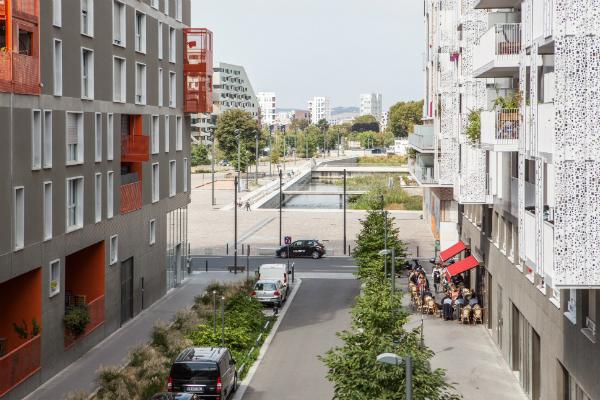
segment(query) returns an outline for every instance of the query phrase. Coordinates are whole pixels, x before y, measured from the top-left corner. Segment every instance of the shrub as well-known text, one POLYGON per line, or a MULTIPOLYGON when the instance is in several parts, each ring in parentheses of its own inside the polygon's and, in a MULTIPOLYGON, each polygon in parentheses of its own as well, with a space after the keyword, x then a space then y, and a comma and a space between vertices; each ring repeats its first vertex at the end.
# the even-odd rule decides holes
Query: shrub
POLYGON ((480 141, 481 131, 481 110, 471 110, 468 116, 468 122, 465 131, 467 138, 473 143, 477 143, 480 141))
POLYGON ((73 306, 67 307, 63 321, 65 327, 70 333, 76 337, 84 333, 85 329, 90 322, 90 316, 88 308, 86 305, 79 305, 77 306, 73 306))

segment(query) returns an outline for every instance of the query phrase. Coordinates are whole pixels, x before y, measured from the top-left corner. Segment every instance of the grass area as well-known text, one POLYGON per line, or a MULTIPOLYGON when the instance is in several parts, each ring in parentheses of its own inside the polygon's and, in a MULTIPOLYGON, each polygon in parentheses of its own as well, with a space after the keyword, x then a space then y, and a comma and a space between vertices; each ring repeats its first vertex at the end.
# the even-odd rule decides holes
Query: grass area
POLYGON ((407 156, 397 155, 387 155, 385 156, 364 156, 358 158, 358 164, 378 164, 384 166, 402 166, 406 165, 408 160, 407 156))
MULTIPOLYGON (((347 186, 348 190, 367 190, 368 192, 362 195, 349 196, 349 207, 353 209, 367 210, 381 207, 381 196, 384 195, 384 207, 389 210, 421 210, 423 197, 419 195, 410 195, 400 187, 400 178, 406 184, 405 175, 391 174, 375 174, 377 175, 358 176, 347 179, 347 186), (389 182, 392 183, 390 188, 389 182)), ((343 183, 337 182, 341 185, 343 183)))

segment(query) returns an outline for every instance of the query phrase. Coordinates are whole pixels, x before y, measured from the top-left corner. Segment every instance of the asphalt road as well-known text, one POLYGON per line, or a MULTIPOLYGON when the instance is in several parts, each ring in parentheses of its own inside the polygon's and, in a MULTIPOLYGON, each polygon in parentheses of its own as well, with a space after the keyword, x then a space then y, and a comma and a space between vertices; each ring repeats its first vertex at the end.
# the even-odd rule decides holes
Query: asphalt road
MULTIPOLYGON (((328 265, 324 261, 322 268, 334 268, 338 273, 322 273, 328 279, 304 279, 271 344, 255 374, 243 398, 245 400, 287 399, 291 400, 320 399, 330 399, 334 396, 332 384, 326 379, 327 369, 317 357, 339 343, 336 332, 349 328, 350 324, 349 310, 360 290, 360 283, 347 274, 345 269, 328 265)), ((319 272, 312 275, 319 276, 319 272)))
MULTIPOLYGON (((295 258, 289 259, 290 264, 294 264, 296 273, 310 272, 329 273, 345 272, 351 273, 356 271, 354 260, 350 257, 324 257, 317 260, 309 258, 295 258)), ((191 264, 192 270, 200 272, 205 271, 207 266, 209 272, 226 270, 228 266, 234 265, 234 256, 205 256, 203 257, 193 257, 191 264)), ((288 259, 283 259, 271 256, 252 256, 248 257, 239 255, 237 264, 245 267, 249 263, 251 272, 256 271, 261 264, 272 263, 287 263, 288 259)))

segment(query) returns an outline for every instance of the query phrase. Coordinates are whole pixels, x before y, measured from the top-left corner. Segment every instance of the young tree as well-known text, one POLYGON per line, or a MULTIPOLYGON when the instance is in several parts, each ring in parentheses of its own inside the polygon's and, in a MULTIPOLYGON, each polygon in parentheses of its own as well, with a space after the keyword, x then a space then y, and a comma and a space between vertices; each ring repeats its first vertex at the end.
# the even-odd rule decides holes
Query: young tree
POLYGON ((394 137, 403 138, 407 137, 412 130, 414 125, 420 123, 423 113, 423 100, 419 101, 399 102, 390 107, 388 118, 388 128, 393 133, 394 137))
POLYGON ((194 166, 205 165, 210 164, 209 154, 209 150, 207 146, 203 144, 199 144, 197 145, 192 145, 191 152, 191 165, 194 166))
POLYGON ((231 109, 226 111, 219 117, 215 134, 219 147, 225 158, 229 160, 237 169, 238 149, 238 140, 241 145, 241 169, 246 170, 248 166, 255 162, 256 142, 256 135, 260 134, 258 124, 248 112, 237 109, 231 109), (239 138, 236 134, 236 130, 240 131, 239 138))

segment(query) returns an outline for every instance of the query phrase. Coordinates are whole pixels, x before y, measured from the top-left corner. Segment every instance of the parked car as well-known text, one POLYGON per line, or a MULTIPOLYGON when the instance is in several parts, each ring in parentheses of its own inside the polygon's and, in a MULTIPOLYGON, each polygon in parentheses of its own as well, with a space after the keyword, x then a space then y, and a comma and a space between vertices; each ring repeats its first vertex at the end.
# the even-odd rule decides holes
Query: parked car
POLYGON ((262 303, 271 304, 281 307, 283 302, 287 297, 287 287, 279 280, 260 280, 255 283, 251 296, 254 297, 262 303))
POLYGON ((280 280, 286 288, 288 287, 290 271, 287 270, 287 265, 281 263, 279 264, 262 264, 259 268, 257 278, 259 280, 280 280))
POLYGON ((197 399, 227 399, 237 388, 237 372, 235 368, 235 361, 227 348, 217 347, 194 347, 183 350, 172 364, 167 387, 169 392, 184 392, 197 394, 197 399))
POLYGON ((316 240, 298 240, 288 245, 283 246, 276 250, 276 256, 281 258, 294 257, 311 257, 314 259, 318 259, 326 254, 326 250, 324 246, 320 241, 316 240))
POLYGON ((167 392, 162 393, 158 393, 152 396, 150 400, 197 400, 201 399, 198 394, 190 393, 181 393, 167 392))

